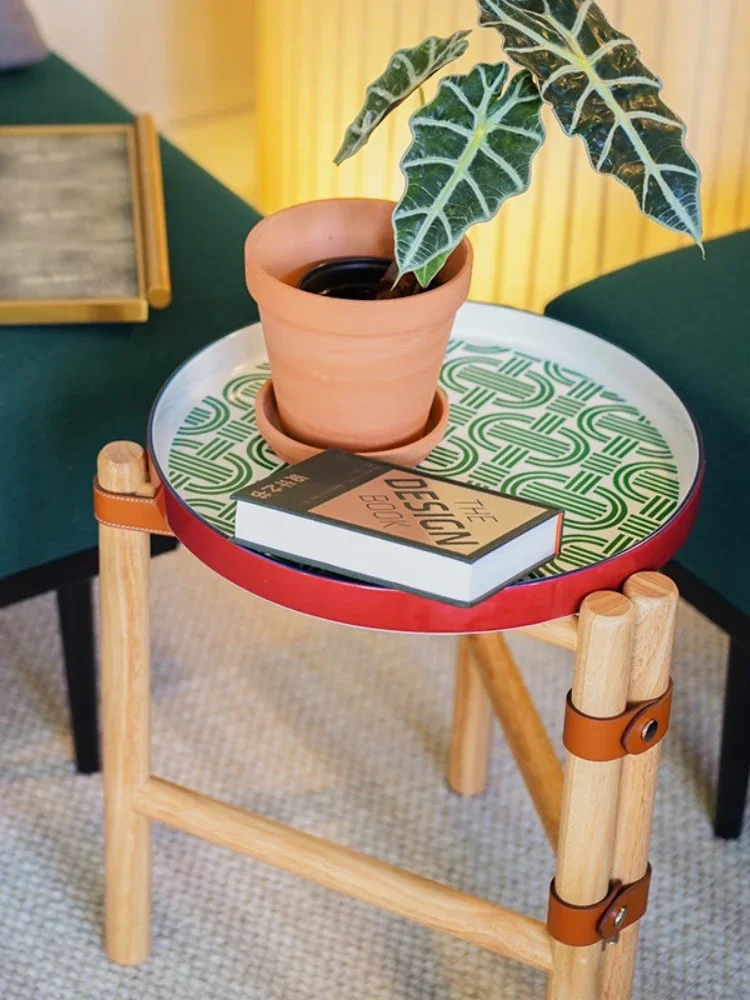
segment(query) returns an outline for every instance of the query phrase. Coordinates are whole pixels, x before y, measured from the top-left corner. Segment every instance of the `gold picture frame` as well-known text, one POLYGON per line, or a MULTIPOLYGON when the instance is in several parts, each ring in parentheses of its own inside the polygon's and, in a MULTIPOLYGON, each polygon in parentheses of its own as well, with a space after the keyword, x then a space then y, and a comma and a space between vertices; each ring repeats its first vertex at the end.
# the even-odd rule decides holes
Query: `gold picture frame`
MULTIPOLYGON (((91 277, 71 279, 75 288, 90 281, 92 291, 67 297, 46 296, 46 289, 56 278, 47 272, 40 276, 21 273, 19 261, 33 258, 34 243, 29 251, 28 233, 23 220, 43 221, 53 215, 67 218, 67 232, 77 232, 74 210, 51 211, 47 200, 41 212, 21 209, 15 219, 21 253, 17 252, 11 235, 3 246, 18 273, 15 287, 5 268, 5 286, 0 282, 0 325, 146 322, 150 307, 165 308, 172 300, 159 137, 151 115, 140 115, 130 124, 74 125, 43 125, 0 127, 0 155, 3 150, 3 140, 34 137, 40 140, 90 137, 89 148, 96 149, 96 138, 105 139, 105 165, 115 163, 115 170, 99 176, 98 191, 106 193, 108 184, 112 187, 117 213, 118 241, 100 246, 79 244, 72 255, 68 247, 52 245, 44 230, 39 228, 38 252, 57 255, 56 260, 80 259, 83 271, 90 270, 91 277), (96 294, 96 262, 115 246, 118 268, 110 286, 121 284, 127 292, 96 294), (25 297, 6 293, 28 285, 41 289, 41 295, 25 297), (123 161, 118 169, 115 158, 119 155, 123 161), (125 154, 127 158, 127 177, 125 173, 125 154)), ((16 190, 49 199, 53 185, 42 184, 16 177, 16 190)), ((86 221, 99 233, 107 231, 106 204, 103 200, 101 217, 96 215, 99 205, 93 208, 86 221)), ((44 160, 44 142, 35 144, 34 163, 44 160)), ((64 176, 54 181, 62 192, 74 181, 64 176)), ((16 204, 6 205, 0 197, 0 216, 11 214, 16 204)), ((54 151, 41 170, 54 170, 54 151)), ((0 195, 4 178, 0 172, 0 195)), ((11 148, 21 148, 16 142, 11 148)))

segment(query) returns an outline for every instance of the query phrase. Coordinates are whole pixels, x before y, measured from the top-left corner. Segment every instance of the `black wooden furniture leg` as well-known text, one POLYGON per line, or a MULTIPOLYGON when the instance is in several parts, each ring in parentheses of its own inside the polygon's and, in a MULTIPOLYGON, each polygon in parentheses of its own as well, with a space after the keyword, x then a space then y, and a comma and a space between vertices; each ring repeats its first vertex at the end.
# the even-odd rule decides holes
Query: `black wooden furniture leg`
POLYGON ((72 727, 74 739, 76 763, 78 771, 86 774, 98 771, 100 767, 96 678, 93 626, 92 583, 90 577, 62 583, 56 590, 72 727))
POLYGON ((750 773, 750 648, 731 638, 728 665, 714 829, 717 836, 728 839, 736 839, 741 833, 750 773))

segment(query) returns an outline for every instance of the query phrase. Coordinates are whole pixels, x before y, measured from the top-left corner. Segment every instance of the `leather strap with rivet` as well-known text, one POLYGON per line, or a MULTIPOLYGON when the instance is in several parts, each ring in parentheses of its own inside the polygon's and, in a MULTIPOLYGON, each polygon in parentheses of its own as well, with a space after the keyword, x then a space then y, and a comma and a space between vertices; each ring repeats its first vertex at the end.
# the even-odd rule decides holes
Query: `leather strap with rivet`
POLYGON ((547 922, 548 933, 556 940, 570 946, 583 947, 603 942, 610 942, 616 939, 619 933, 642 917, 646 913, 652 868, 649 863, 645 876, 635 882, 625 885, 620 881, 613 881, 606 897, 598 903, 586 906, 578 906, 565 902, 556 894, 554 879, 550 887, 547 922))
POLYGON ((571 692, 567 697, 563 737, 563 744, 569 752, 582 759, 601 762, 614 760, 630 754, 641 754, 655 746, 667 733, 671 709, 673 687, 671 678, 667 688, 660 697, 635 704, 617 716, 602 718, 587 715, 573 706, 571 692))

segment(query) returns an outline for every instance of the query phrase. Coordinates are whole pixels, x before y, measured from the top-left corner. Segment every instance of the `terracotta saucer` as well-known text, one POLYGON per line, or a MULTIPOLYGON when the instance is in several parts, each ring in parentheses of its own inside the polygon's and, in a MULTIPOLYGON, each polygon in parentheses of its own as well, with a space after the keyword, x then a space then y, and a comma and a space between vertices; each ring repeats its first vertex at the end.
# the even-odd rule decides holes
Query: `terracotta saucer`
MULTIPOLYGON (((276 454, 290 464, 294 464, 319 453, 322 449, 294 439, 283 430, 277 408, 271 379, 263 384, 256 397, 255 410, 258 428, 262 436, 276 454)), ((419 439, 394 448, 358 453, 366 456, 412 467, 422 461, 440 442, 444 435, 449 415, 449 406, 446 394, 441 389, 437 389, 430 411, 425 432, 419 439)))

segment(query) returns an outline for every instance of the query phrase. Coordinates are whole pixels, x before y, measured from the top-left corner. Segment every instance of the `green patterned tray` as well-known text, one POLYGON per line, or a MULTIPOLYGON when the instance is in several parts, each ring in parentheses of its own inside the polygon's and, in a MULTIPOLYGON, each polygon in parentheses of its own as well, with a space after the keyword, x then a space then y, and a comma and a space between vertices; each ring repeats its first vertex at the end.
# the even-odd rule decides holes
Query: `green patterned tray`
MULTIPOLYGON (((561 555, 538 573, 547 577, 578 569, 618 554, 654 533, 671 518, 697 478, 700 446, 689 414, 669 387, 636 359, 588 334, 533 314, 469 303, 459 312, 440 380, 452 404, 447 435, 420 468, 563 508, 566 514, 561 555)), ((227 536, 233 533, 234 505, 229 498, 234 491, 284 465, 258 434, 254 412, 255 395, 270 373, 259 324, 214 343, 180 369, 162 393, 152 439, 170 483, 191 509, 227 536)))

